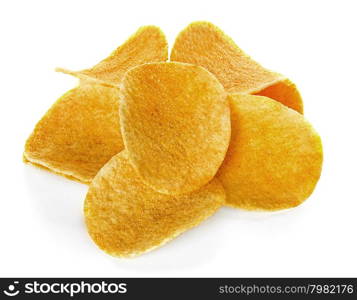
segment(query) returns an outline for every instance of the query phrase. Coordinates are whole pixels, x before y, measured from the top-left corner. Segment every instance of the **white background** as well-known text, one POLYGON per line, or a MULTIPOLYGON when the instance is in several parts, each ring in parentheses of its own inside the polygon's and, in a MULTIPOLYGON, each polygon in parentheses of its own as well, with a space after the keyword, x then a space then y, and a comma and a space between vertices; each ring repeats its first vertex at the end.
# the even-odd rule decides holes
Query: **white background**
POLYGON ((0 276, 241 276, 357 276, 357 191, 357 98, 356 93, 357 75, 356 14, 356 1, 152 1, 62 1, 1 1, 0 8, 1 165, 0 214, 0 276), (126 260, 113 258, 98 250, 87 234, 83 222, 82 207, 87 187, 22 163, 22 152, 25 141, 35 124, 58 97, 77 83, 76 79, 52 71, 58 66, 73 69, 88 68, 104 58, 140 26, 151 24, 161 25, 171 45, 177 33, 194 20, 207 20, 216 24, 232 37, 241 48, 266 67, 283 73, 297 83, 305 100, 305 114, 322 136, 325 158, 322 176, 314 193, 304 204, 295 209, 278 213, 251 213, 225 208, 200 226, 188 232, 161 248, 137 258, 126 260))

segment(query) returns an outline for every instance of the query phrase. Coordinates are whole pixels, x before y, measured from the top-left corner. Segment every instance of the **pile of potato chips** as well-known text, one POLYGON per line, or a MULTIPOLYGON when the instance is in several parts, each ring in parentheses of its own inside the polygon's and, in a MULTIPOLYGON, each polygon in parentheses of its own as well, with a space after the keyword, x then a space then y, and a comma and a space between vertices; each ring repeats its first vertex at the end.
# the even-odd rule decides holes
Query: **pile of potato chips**
POLYGON ((303 103, 296 86, 283 75, 267 70, 249 57, 228 37, 218 28, 207 22, 196 22, 191 24, 178 35, 168 60, 168 46, 164 35, 159 28, 152 26, 142 27, 108 57, 92 68, 80 71, 57 70, 79 77, 79 84, 56 101, 36 126, 25 146, 24 161, 83 183, 90 184, 84 206, 85 220, 90 236, 101 249, 114 256, 127 257, 138 255, 156 248, 203 221, 225 205, 243 209, 274 211, 298 206, 312 193, 321 173, 322 161, 322 147, 320 137, 303 116, 303 103))

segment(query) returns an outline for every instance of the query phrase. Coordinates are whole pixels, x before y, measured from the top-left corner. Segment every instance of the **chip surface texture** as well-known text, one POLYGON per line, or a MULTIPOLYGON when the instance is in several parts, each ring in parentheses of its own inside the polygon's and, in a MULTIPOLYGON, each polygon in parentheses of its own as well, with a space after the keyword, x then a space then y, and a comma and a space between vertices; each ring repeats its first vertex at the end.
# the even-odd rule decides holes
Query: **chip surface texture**
POLYGON ((159 192, 173 195, 188 193, 198 189, 210 181, 216 173, 224 158, 228 147, 230 136, 230 117, 229 104, 223 87, 213 75, 201 67, 187 64, 169 62, 171 63, 156 63, 141 65, 130 70, 124 77, 121 92, 120 119, 123 139, 131 163, 146 184, 159 192))
POLYGON ((124 147, 120 132, 119 119, 119 88, 112 86, 118 84, 128 69, 141 63, 160 61, 166 61, 168 54, 166 39, 160 29, 154 26, 146 26, 141 28, 121 46, 114 51, 109 57, 90 69, 77 72, 69 72, 81 79, 79 85, 66 93, 56 101, 36 126, 26 143, 23 157, 25 162, 40 167, 69 178, 88 184, 94 177, 100 168, 114 155, 120 152, 124 147), (109 86, 104 86, 102 82, 110 82, 109 86))
POLYGON ((36 126, 26 143, 24 155, 24 161, 47 169, 53 172, 84 183, 89 183, 94 177, 100 168, 114 155, 124 148, 121 136, 118 116, 119 104, 119 89, 111 88, 96 84, 87 84, 83 83, 66 93, 57 101, 36 126))
POLYGON ((88 79, 97 79, 99 83, 106 83, 112 86, 117 86, 121 81, 126 71, 135 66, 150 62, 160 62, 168 60, 168 45, 164 34, 159 27, 151 25, 140 27, 135 34, 130 37, 126 42, 111 53, 112 54, 91 68, 79 71, 70 71, 62 70, 65 72, 85 80, 88 79))
POLYGON ((231 102, 232 138, 225 160, 218 172, 217 177, 222 183, 226 191, 228 205, 249 210, 277 210, 290 208, 298 205, 308 198, 313 191, 321 173, 323 155, 320 137, 302 115, 267 97, 235 94, 231 94, 229 98, 231 102))
POLYGON ((215 75, 220 81, 226 90, 231 93, 236 93, 255 94, 268 96, 301 113, 303 112, 303 103, 300 95, 295 85, 283 75, 266 69, 252 59, 237 46, 232 39, 216 26, 208 22, 198 21, 200 22, 194 22, 188 26, 179 34, 171 51, 170 60, 195 64, 204 67, 215 75))
POLYGON ((111 255, 119 257, 131 257, 147 252, 164 244, 183 232, 195 226, 213 214, 225 203, 225 193, 221 184, 217 179, 213 179, 210 183, 199 190, 190 194, 177 196, 164 195, 156 192, 143 183, 127 159, 127 153, 123 151, 112 158, 98 173, 90 185, 86 198, 84 207, 85 221, 90 235, 93 240, 102 250, 111 255))

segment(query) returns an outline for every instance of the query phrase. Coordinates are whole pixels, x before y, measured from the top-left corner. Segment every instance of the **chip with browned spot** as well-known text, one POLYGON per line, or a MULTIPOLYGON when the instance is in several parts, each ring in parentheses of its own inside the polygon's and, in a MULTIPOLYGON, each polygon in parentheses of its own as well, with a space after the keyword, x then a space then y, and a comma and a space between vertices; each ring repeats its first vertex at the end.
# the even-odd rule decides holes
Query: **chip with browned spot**
POLYGON ((132 257, 152 250, 166 243, 185 231, 197 225, 213 214, 225 203, 225 192, 220 182, 216 178, 200 189, 190 194, 175 196, 167 195, 156 192, 143 183, 127 159, 126 151, 123 151, 112 158, 98 173, 90 185, 86 198, 84 208, 85 220, 89 234, 93 240, 102 250, 111 255, 121 257, 132 257))
POLYGON ((320 137, 302 115, 276 101, 266 97, 236 94, 230 94, 229 98, 231 106, 232 133, 231 142, 225 159, 216 176, 222 183, 227 193, 227 204, 231 206, 251 210, 277 210, 290 208, 301 204, 313 191, 321 173, 323 155, 320 137))
POLYGON ((171 61, 185 62, 200 65, 216 75, 227 91, 231 93, 242 93, 263 95, 272 98, 301 113, 303 112, 303 103, 299 92, 294 84, 284 76, 266 69, 252 59, 246 54, 227 36, 221 30, 211 23, 205 22, 194 22, 182 31, 177 37, 171 53, 171 61))
POLYGON ((147 26, 141 28, 125 43, 112 53, 109 57, 90 69, 78 72, 72 72, 81 79, 80 84, 59 98, 36 126, 26 143, 24 155, 24 161, 78 181, 85 183, 89 183, 104 164, 114 155, 124 148, 120 132, 118 111, 119 107, 119 88, 115 87, 121 80, 125 72, 130 68, 143 63, 167 60, 167 44, 164 36, 159 28, 152 26, 147 26), (106 87, 102 82, 110 82, 106 87))
POLYGON ((215 76, 199 66, 174 62, 145 64, 130 70, 123 79, 121 93, 120 118, 123 140, 129 156, 130 161, 144 182, 159 192, 169 194, 182 194, 194 191, 206 184, 214 177, 225 156, 228 147, 230 136, 230 114, 228 101, 224 89, 215 76))

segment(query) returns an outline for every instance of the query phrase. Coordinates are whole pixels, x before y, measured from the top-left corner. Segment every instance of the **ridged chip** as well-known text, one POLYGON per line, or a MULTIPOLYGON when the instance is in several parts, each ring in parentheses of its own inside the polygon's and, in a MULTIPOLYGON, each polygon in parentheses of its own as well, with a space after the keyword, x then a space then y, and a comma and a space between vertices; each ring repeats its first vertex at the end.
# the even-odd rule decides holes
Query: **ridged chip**
POLYGON ((37 125, 25 145, 24 161, 75 180, 85 183, 90 183, 98 171, 111 157, 119 152, 124 148, 120 132, 118 111, 119 107, 119 88, 101 85, 106 81, 114 85, 120 82, 125 72, 130 68, 143 63, 167 60, 167 44, 164 36, 159 28, 152 26, 147 26, 141 28, 125 43, 116 50, 107 58, 91 69, 73 73, 81 79, 80 85, 71 90, 58 99, 37 125))
POLYGON ((225 203, 225 192, 219 181, 215 179, 207 185, 197 191, 187 195, 173 196, 157 193, 143 183, 127 159, 127 153, 123 151, 112 158, 98 173, 90 185, 85 202, 84 211, 87 228, 92 239, 101 249, 111 255, 121 257, 132 257, 149 251, 166 243, 183 232, 195 226, 213 214, 225 203))
POLYGON ((156 63, 141 65, 130 70, 123 79, 121 93, 120 118, 123 140, 129 156, 130 161, 144 182, 159 192, 172 195, 188 193, 196 190, 209 182, 215 175, 225 156, 228 147, 230 136, 230 115, 229 106, 224 88, 214 76, 202 67, 174 62, 167 63, 156 63))
POLYGON ((301 114, 267 97, 235 94, 229 96, 231 104, 232 134, 231 141, 225 160, 218 172, 217 177, 222 183, 226 191, 228 205, 249 210, 277 210, 289 208, 299 205, 312 193, 320 176, 323 157, 321 141, 319 136, 301 114))
POLYGON ((294 84, 288 79, 282 75, 275 72, 269 71, 253 60, 246 54, 227 36, 221 30, 211 23, 205 22, 193 22, 178 35, 172 50, 170 60, 174 61, 190 63, 202 66, 217 76, 220 81, 228 92, 233 93, 244 93, 268 96, 276 100, 301 113, 303 112, 303 103, 299 92, 294 84))

